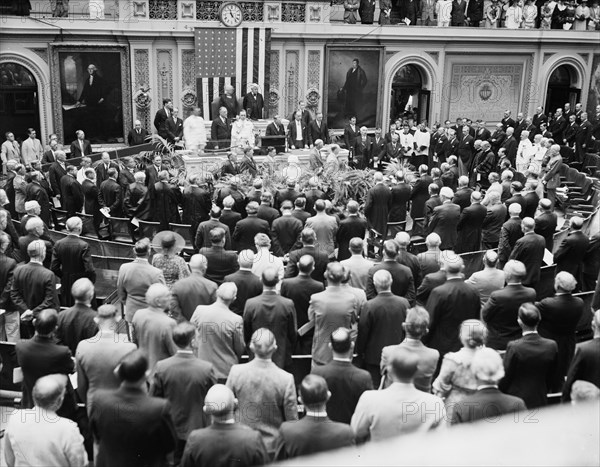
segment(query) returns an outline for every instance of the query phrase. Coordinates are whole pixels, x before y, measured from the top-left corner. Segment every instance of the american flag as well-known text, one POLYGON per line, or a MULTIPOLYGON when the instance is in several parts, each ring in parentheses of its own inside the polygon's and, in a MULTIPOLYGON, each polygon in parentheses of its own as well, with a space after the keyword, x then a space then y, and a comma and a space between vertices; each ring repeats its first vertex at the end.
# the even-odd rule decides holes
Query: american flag
POLYGON ((271 28, 221 28, 196 28, 195 33, 197 90, 199 106, 202 108, 205 119, 214 117, 211 106, 214 99, 223 94, 225 85, 231 84, 235 89, 235 93, 238 98, 244 96, 248 91, 248 86, 252 83, 258 84, 260 92, 267 101, 269 92, 271 33, 271 28))

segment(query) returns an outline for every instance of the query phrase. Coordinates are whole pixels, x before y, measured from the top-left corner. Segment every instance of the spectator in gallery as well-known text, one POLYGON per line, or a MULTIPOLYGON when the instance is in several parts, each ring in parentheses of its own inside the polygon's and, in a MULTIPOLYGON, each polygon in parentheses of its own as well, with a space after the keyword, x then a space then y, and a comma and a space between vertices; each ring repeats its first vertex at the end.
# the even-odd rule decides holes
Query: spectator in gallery
POLYGON ((525 4, 523 8, 523 29, 531 29, 535 28, 536 21, 538 14, 538 7, 534 4, 533 0, 526 0, 525 4))
POLYGON ((207 142, 207 136, 205 126, 205 122, 202 116, 200 107, 195 106, 193 109, 191 115, 187 117, 183 123, 183 135, 185 143, 187 149, 194 151, 198 151, 203 152, 207 142))
POLYGON ((344 5, 344 23, 349 24, 356 24, 358 17, 357 13, 360 6, 360 0, 344 0, 343 7, 344 5))
POLYGON ((466 19, 470 27, 480 27, 480 24, 483 19, 484 7, 484 0, 470 0, 467 6, 467 17, 466 19))
POLYGON ((391 0, 379 0, 380 13, 379 20, 379 25, 390 25, 390 18, 391 14, 392 4, 391 0))
POLYGON ((190 271, 186 262, 179 254, 185 245, 185 241, 182 236, 175 232, 165 230, 156 234, 152 241, 153 248, 159 252, 152 257, 152 266, 161 270, 167 286, 171 289, 178 280, 188 277, 190 275, 190 271))
POLYGON ((430 26, 436 23, 435 13, 435 9, 436 1, 434 0, 421 0, 421 19, 422 25, 426 26, 430 26))
POLYGON ((143 128, 140 120, 135 120, 133 129, 129 131, 127 140, 129 146, 135 146, 140 145, 145 143, 148 135, 148 132, 143 128))
POLYGON ((5 164, 10 160, 14 160, 20 163, 21 157, 21 150, 19 146, 19 143, 15 140, 14 133, 10 132, 5 133, 6 141, 2 142, 1 151, 1 155, 2 163, 5 164))
POLYGON ((438 21, 437 25, 440 27, 449 27, 452 17, 452 0, 437 0, 436 7, 435 6, 437 17, 438 17, 438 21))
POLYGON ((218 102, 219 108, 225 107, 227 111, 225 117, 229 119, 235 119, 238 115, 241 109, 237 98, 234 93, 234 87, 230 85, 226 85, 224 89, 224 94, 221 95, 218 102))
POLYGON ((258 84, 252 83, 250 86, 250 92, 245 95, 243 101, 243 109, 246 110, 249 119, 254 120, 259 120, 263 118, 264 100, 262 94, 259 93, 259 88, 258 84))
POLYGON ((466 4, 466 0, 452 0, 451 16, 450 25, 457 27, 465 26, 466 4))
POLYGON ((373 24, 374 20, 375 7, 376 3, 375 0, 361 0, 358 12, 361 20, 361 24, 373 24))

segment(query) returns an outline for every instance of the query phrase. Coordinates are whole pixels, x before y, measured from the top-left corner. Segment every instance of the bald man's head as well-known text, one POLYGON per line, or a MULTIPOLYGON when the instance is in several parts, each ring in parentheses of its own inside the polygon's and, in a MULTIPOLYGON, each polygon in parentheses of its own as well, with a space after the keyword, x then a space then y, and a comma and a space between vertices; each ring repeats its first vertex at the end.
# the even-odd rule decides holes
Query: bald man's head
POLYGON ((36 381, 32 393, 33 400, 36 407, 51 411, 55 411, 59 409, 62 404, 65 392, 67 380, 66 376, 61 374, 53 374, 51 375, 43 376, 36 381))
POLYGON ((271 331, 265 328, 260 328, 252 334, 250 346, 251 351, 259 358, 266 359, 270 359, 277 348, 275 337, 271 331))
POLYGON ((240 268, 251 269, 254 263, 255 258, 255 254, 252 250, 248 249, 249 250, 242 250, 238 255, 238 261, 240 268))
POLYGON ((279 281, 279 275, 277 269, 269 266, 262 271, 261 278, 264 286, 272 288, 276 286, 279 281))
POLYGON ((330 285, 339 285, 343 281, 344 277, 344 270, 342 266, 339 262, 336 262, 327 264, 326 277, 327 280, 330 285))
POLYGON ((222 384, 214 384, 208 391, 205 396, 203 409, 206 414, 217 418, 224 417, 228 415, 233 415, 237 402, 232 391, 226 386, 222 384))
POLYGON ((397 233, 394 239, 399 246, 405 248, 410 244, 410 236, 407 232, 402 231, 398 233, 397 233))
POLYGON ((314 263, 315 265, 314 257, 309 255, 303 255, 299 260, 297 266, 298 264, 298 269, 300 273, 309 275, 310 274, 311 274, 314 269, 314 263))
POLYGON ((218 287, 217 292, 217 298, 223 302, 228 305, 235 300, 237 293, 237 287, 235 283, 231 282, 224 282, 218 287))
POLYGON ((203 274, 206 272, 207 266, 207 259, 204 255, 200 254, 196 254, 191 257, 189 262, 189 266, 192 272, 199 272, 203 274))

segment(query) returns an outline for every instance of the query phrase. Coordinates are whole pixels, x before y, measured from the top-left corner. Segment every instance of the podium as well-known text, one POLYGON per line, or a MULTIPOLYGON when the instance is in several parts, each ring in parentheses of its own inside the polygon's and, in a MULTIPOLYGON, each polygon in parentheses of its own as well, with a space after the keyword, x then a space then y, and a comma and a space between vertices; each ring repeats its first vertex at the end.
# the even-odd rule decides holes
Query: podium
POLYGON ((266 152, 266 150, 269 146, 273 146, 276 149, 277 153, 281 153, 285 151, 286 145, 286 135, 277 135, 273 136, 260 136, 260 148, 266 152))

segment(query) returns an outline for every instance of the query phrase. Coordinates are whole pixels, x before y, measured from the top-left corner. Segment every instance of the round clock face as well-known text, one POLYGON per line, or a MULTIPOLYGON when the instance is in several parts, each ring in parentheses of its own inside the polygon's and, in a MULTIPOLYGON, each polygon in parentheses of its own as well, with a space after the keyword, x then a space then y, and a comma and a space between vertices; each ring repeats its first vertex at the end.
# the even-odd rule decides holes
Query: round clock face
POLYGON ((240 6, 235 3, 225 3, 222 7, 220 11, 220 19, 223 24, 228 27, 235 27, 239 26, 242 22, 243 17, 243 13, 240 6))

